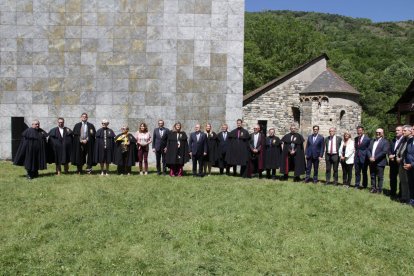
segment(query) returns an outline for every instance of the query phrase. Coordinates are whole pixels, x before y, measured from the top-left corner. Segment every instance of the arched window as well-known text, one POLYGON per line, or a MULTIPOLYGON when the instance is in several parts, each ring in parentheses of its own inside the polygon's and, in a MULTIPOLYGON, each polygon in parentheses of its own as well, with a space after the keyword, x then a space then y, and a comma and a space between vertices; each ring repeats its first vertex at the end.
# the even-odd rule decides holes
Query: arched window
POLYGON ((340 118, 339 118, 340 120, 341 122, 345 114, 345 110, 341 110, 340 114, 340 118))

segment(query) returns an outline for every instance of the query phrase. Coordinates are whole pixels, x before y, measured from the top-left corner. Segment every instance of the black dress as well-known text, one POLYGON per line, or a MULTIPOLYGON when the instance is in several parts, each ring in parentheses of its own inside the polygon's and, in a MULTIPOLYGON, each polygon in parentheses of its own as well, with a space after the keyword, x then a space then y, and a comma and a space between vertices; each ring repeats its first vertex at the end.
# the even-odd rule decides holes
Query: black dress
POLYGON ((280 167, 280 163, 282 154, 282 147, 281 149, 282 141, 277 136, 274 136, 270 137, 266 137, 265 148, 265 169, 277 169, 280 167))
POLYGON ((218 160, 218 137, 216 133, 214 132, 206 133, 207 137, 208 149, 207 155, 204 157, 204 161, 211 163, 212 165, 216 165, 216 164, 218 160))
POLYGON ((114 139, 115 141, 114 160, 114 164, 115 164, 122 167, 127 167, 134 166, 136 162, 136 140, 134 136, 132 134, 128 133, 128 137, 129 145, 125 147, 122 143, 122 141, 117 141, 117 140, 122 134, 117 135, 114 139))
POLYGON ((227 138, 228 140, 228 147, 226 156, 226 160, 227 164, 232 166, 237 165, 246 166, 249 160, 250 152, 250 148, 249 144, 250 136, 247 130, 243 128, 236 128, 228 134, 227 138))
POLYGON ((115 144, 114 142, 115 134, 113 130, 109 128, 101 128, 97 131, 96 136, 95 146, 94 153, 94 162, 97 163, 112 163, 114 160, 114 152, 115 144), (106 131, 106 137, 105 134, 105 129, 106 131))
POLYGON ((189 152, 188 145, 187 136, 185 132, 180 132, 178 133, 174 131, 170 131, 167 136, 166 157, 166 163, 167 167, 174 165, 183 165, 189 161, 189 152))

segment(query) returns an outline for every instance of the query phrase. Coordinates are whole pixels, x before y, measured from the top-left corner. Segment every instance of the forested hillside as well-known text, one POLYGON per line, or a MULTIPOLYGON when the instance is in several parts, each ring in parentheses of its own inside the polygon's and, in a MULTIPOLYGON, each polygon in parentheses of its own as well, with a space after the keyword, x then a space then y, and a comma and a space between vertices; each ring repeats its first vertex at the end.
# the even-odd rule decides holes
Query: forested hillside
POLYGON ((257 13, 246 13, 245 24, 245 38, 244 93, 251 91, 286 72, 323 53, 327 53, 330 58, 328 65, 361 92, 361 103, 364 111, 363 118, 363 124, 371 131, 377 127, 384 126, 389 123, 394 123, 394 117, 385 114, 405 90, 414 77, 414 21, 378 23, 374 23, 368 19, 358 19, 336 15, 316 13, 283 11, 269 11, 257 13))

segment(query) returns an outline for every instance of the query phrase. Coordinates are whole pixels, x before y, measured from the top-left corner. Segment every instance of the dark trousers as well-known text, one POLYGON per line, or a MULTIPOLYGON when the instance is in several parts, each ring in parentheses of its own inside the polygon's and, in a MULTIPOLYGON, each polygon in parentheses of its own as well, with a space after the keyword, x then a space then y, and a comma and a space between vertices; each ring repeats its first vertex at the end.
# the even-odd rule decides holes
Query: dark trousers
POLYGON ((269 180, 270 178, 275 179, 276 177, 276 169, 266 169, 266 176, 269 180))
MULTIPOLYGON (((240 168, 240 176, 244 178, 248 177, 247 176, 247 165, 241 165, 240 168)), ((233 175, 236 176, 237 172, 237 167, 235 164, 233 167, 233 175)))
POLYGON ((337 154, 326 154, 325 160, 326 162, 326 183, 330 182, 331 176, 331 171, 333 167, 333 179, 334 184, 337 184, 338 180, 338 173, 339 159, 339 155, 337 154))
POLYGON ((165 153, 163 149, 159 150, 157 150, 155 151, 156 159, 156 163, 157 173, 166 172, 166 166, 165 153), (161 169, 161 159, 162 161, 162 172, 161 169))
POLYGON ((80 147, 80 156, 81 164, 77 165, 77 170, 79 173, 82 172, 82 168, 85 163, 87 164, 86 169, 88 172, 92 170, 92 166, 87 162, 88 152, 88 148, 87 144, 81 144, 80 147))
POLYGON ((343 173, 343 184, 348 186, 351 185, 352 175, 353 164, 346 164, 346 162, 345 161, 341 161, 341 165, 343 173))
POLYGON ((34 171, 29 170, 25 170, 27 171, 27 177, 33 178, 38 177, 39 173, 38 175, 38 170, 32 170, 34 171))
POLYGON ((306 159, 307 163, 306 164, 306 176, 305 180, 309 180, 310 178, 311 171, 313 166, 314 173, 313 176, 313 180, 316 181, 318 180, 318 173, 319 163, 319 159, 318 157, 316 158, 311 157, 306 159))
POLYGON ((384 167, 382 166, 378 166, 375 164, 370 164, 370 168, 371 184, 371 188, 378 191, 382 191, 383 186, 384 174, 384 167))
POLYGON ((260 178, 261 176, 262 178, 262 171, 264 170, 259 170, 259 159, 257 158, 251 158, 249 164, 248 176, 251 177, 253 173, 254 174, 258 174, 260 178))
POLYGON ((222 153, 219 158, 219 164, 220 174, 223 174, 224 173, 224 169, 226 169, 226 174, 229 174, 230 166, 228 166, 226 160, 225 162, 226 154, 227 153, 222 153))
POLYGON ((365 189, 367 187, 368 181, 368 177, 367 173, 368 167, 368 162, 361 163, 359 160, 356 160, 354 165, 355 167, 355 186, 358 187, 360 186, 361 182, 361 172, 362 174, 362 185, 365 189))
POLYGON ((396 161, 392 161, 390 160, 389 164, 390 168, 390 172, 389 176, 390 180, 390 196, 396 196, 397 194, 398 172, 399 174, 399 165, 396 161))
POLYGON ((409 188, 410 199, 414 200, 414 168, 410 169, 412 170, 407 171, 408 180, 409 188))
POLYGON ((203 162, 204 156, 202 155, 192 155, 192 171, 193 175, 203 176, 203 162), (197 162, 198 164, 198 175, 197 172, 197 162))

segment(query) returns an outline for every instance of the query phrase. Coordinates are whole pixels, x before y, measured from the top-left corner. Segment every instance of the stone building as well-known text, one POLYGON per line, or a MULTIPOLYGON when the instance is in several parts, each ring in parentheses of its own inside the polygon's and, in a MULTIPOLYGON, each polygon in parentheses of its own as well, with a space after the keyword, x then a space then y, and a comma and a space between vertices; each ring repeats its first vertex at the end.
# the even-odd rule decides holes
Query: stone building
MULTIPOLYGON (((386 112, 390 114, 395 114, 397 117, 397 124, 400 125, 406 125, 404 124, 414 125, 414 79, 409 85, 403 94, 394 105, 394 106, 390 111, 386 112)), ((391 125, 389 130, 394 132, 395 126, 395 125, 391 125)))
POLYGON ((9 159, 12 155, 12 141, 18 142, 21 130, 35 118, 39 119, 43 128, 47 130, 55 126, 57 117, 65 117, 67 126, 72 127, 79 119, 82 112, 89 113, 89 121, 99 128, 101 119, 108 119, 112 128, 118 131, 122 124, 128 124, 134 132, 140 122, 148 122, 151 131, 155 126, 158 119, 163 118, 169 128, 175 121, 181 121, 187 132, 197 122, 204 123, 210 121, 216 130, 222 122, 233 122, 242 115, 244 27, 244 0, 132 0, 128 1, 106 0, 91 1, 69 0, 48 1, 42 0, 0 1, 0 129, 0 159, 9 159))
POLYGON ((323 54, 292 71, 272 81, 244 96, 243 101, 243 117, 246 127, 251 130, 254 124, 261 124, 264 128, 275 127, 276 134, 281 136, 288 132, 292 122, 298 123, 301 133, 306 136, 312 132, 312 125, 320 125, 320 134, 327 135, 329 128, 333 126, 337 128, 337 134, 342 134, 346 129, 355 134, 356 126, 360 124, 362 108, 359 104, 359 93, 350 85, 332 70, 327 67, 328 56, 323 54))

